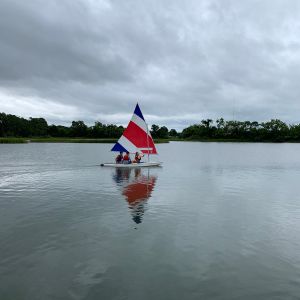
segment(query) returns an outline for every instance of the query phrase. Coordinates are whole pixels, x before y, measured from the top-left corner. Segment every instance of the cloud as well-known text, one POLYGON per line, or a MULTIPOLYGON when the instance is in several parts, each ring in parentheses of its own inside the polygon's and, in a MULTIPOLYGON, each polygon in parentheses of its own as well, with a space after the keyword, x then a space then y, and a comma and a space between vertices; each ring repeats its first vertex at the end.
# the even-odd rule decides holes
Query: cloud
POLYGON ((18 116, 27 117, 29 111, 31 117, 40 117, 42 116, 47 119, 50 123, 57 121, 62 125, 66 124, 72 120, 77 119, 81 119, 86 112, 80 110, 76 107, 59 103, 36 97, 29 97, 18 95, 16 96, 4 90, 0 90, 0 104, 1 110, 5 111, 8 114, 15 114, 16 110, 18 111, 18 116), (66 113, 68 116, 66 119, 66 113))
POLYGON ((300 107, 300 88, 298 83, 300 59, 300 39, 298 34, 300 27, 300 4, 297 0, 285 1, 224 0, 179 1, 114 1, 70 0, 45 2, 40 0, 21 1, 1 0, 0 5, 0 111, 26 116, 42 116, 55 123, 65 123, 78 118, 90 123, 94 121, 113 122, 125 125, 137 99, 149 121, 180 129, 189 124, 198 122, 203 118, 234 117, 238 119, 261 120, 280 118, 288 122, 300 122, 298 114, 300 107))

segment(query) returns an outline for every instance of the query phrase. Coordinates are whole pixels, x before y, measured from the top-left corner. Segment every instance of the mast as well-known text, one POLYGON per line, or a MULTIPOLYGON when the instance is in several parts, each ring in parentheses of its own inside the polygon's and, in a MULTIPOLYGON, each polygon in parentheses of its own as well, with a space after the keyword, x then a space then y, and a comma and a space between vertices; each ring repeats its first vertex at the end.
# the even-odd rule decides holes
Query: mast
POLYGON ((149 161, 149 149, 150 151, 149 146, 149 132, 148 125, 146 122, 147 132, 147 141, 148 155, 147 154, 148 158, 148 163, 149 161))

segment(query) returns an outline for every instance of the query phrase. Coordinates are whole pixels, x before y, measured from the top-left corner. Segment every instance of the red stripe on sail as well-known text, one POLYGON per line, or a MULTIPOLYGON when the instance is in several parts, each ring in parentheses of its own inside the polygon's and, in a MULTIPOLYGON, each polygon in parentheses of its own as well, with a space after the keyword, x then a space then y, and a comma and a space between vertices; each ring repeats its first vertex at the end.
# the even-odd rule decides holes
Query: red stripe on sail
POLYGON ((151 136, 147 135, 147 133, 137 125, 134 122, 130 121, 127 128, 126 129, 123 134, 126 138, 130 141, 138 148, 152 148, 150 151, 146 150, 141 150, 142 152, 147 154, 149 151, 149 154, 157 154, 157 153, 153 140, 151 136))
POLYGON ((152 190, 153 190, 155 185, 156 177, 151 177, 150 180, 138 182, 131 184, 128 185, 124 190, 122 194, 126 197, 129 204, 133 204, 143 200, 147 200, 151 195, 152 190))

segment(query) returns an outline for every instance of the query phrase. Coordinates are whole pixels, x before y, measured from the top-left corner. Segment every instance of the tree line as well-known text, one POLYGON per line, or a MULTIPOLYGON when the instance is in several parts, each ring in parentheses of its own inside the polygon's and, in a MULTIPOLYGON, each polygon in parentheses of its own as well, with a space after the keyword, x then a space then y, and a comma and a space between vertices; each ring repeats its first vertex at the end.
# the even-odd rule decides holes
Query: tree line
MULTIPOLYGON (((287 124, 280 120, 274 119, 266 122, 225 120, 222 117, 214 122, 212 119, 205 119, 196 124, 187 127, 179 133, 174 129, 169 130, 166 126, 160 126, 153 124, 151 128, 151 133, 154 138, 173 138, 189 140, 209 140, 213 139, 220 140, 234 140, 258 142, 263 141, 281 142, 288 141, 300 141, 300 124, 291 125, 287 124)), ((10 114, 0 113, 0 137, 59 137, 104 138, 119 138, 124 131, 124 127, 111 124, 104 124, 100 122, 95 122, 93 126, 88 126, 81 120, 72 122, 70 126, 54 125, 48 125, 47 121, 43 118, 31 118, 27 119, 10 114)))
POLYGON ((31 118, 27 119, 10 114, 0 113, 0 137, 78 137, 101 138, 117 138, 121 136, 124 130, 124 127, 111 124, 102 124, 101 122, 97 122, 92 126, 88 126, 82 121, 72 121, 71 126, 53 125, 48 125, 47 121, 43 118, 31 118))
POLYGON ((193 125, 186 128, 181 132, 181 137, 185 139, 213 139, 234 140, 258 142, 270 141, 271 142, 300 141, 300 124, 289 125, 278 119, 272 119, 266 122, 246 121, 234 121, 236 120, 226 121, 221 117, 214 122, 210 119, 203 120, 198 124, 193 125))
MULTIPOLYGON (((0 113, 0 137, 58 137, 103 138, 119 138, 122 134, 124 130, 124 126, 119 126, 112 124, 104 124, 100 122, 95 122, 93 126, 87 126, 82 120, 74 121, 73 120, 70 126, 54 125, 48 125, 47 121, 43 118, 31 118, 27 119, 10 114, 0 113)), ((160 127, 157 125, 152 125, 151 131, 153 138, 168 138, 171 136, 177 136, 177 133, 175 129, 168 130, 168 128, 164 126, 160 127)))

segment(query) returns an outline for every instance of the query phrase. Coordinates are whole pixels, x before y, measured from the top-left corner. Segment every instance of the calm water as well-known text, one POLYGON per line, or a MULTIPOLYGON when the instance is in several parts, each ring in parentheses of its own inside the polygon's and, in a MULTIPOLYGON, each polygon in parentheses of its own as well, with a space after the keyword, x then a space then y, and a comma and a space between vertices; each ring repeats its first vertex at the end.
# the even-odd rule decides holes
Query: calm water
POLYGON ((147 170, 120 171, 108 168, 102 168, 96 165, 111 160, 110 144, 46 144, 0 145, 0 299, 131 299, 300 299, 300 144, 177 143, 157 145, 163 167, 147 170))

